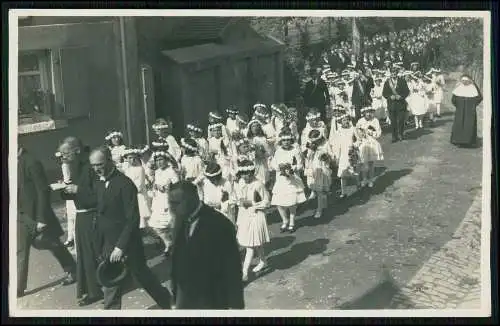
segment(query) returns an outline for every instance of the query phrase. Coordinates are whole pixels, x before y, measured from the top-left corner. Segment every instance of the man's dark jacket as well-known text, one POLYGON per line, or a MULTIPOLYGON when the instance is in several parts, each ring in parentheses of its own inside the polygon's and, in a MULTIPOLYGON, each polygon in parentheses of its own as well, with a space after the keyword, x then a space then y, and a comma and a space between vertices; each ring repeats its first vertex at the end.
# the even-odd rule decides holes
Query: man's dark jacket
POLYGON ((221 213, 203 204, 197 215, 198 221, 192 234, 188 240, 184 232, 184 227, 176 227, 172 257, 172 287, 176 309, 244 309, 244 300, 241 263, 238 244, 236 238, 234 225, 221 213))

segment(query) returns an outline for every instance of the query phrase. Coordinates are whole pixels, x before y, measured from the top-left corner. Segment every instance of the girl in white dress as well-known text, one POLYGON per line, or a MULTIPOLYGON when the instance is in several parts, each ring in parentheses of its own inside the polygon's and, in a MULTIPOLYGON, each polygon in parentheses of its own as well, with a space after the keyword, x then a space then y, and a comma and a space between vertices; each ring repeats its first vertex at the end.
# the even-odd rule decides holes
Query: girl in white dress
POLYGON ((275 131, 275 135, 276 139, 278 138, 282 128, 285 126, 285 118, 287 111, 287 110, 286 106, 273 104, 271 107, 272 109, 271 124, 272 126, 275 131))
POLYGON ((262 271, 267 265, 265 256, 264 245, 270 241, 270 237, 267 225, 266 217, 264 210, 270 206, 269 195, 263 183, 254 177, 255 167, 253 162, 245 160, 238 163, 238 180, 234 187, 235 196, 238 207, 237 230, 237 239, 240 246, 247 248, 243 266, 243 281, 247 281, 250 265, 255 251, 260 262, 251 270, 255 273, 262 271))
POLYGON ((133 181, 137 189, 137 194, 140 217, 140 221, 139 228, 143 231, 147 226, 147 222, 151 215, 151 203, 147 195, 147 186, 148 181, 146 175, 145 170, 141 162, 140 158, 142 151, 142 149, 130 148, 125 150, 123 156, 125 161, 128 163, 126 168, 124 170, 124 174, 133 181))
POLYGON ((387 103, 386 99, 382 95, 384 85, 380 76, 375 77, 375 84, 371 91, 372 102, 372 106, 375 111, 375 116, 380 120, 385 120, 388 116, 387 107, 387 103))
POLYGON ((339 104, 337 104, 333 111, 333 115, 331 121, 330 127, 330 131, 328 137, 328 143, 329 143, 331 147, 337 140, 336 141, 336 136, 338 132, 341 127, 341 123, 338 119, 342 116, 346 114, 345 110, 343 106, 339 104))
POLYGON ((436 110, 435 93, 436 89, 436 85, 432 82, 432 78, 427 75, 425 75, 422 79, 424 83, 424 87, 425 91, 427 106, 427 111, 429 115, 429 119, 432 123, 435 122, 435 117, 434 113, 436 110))
POLYGON ((209 131, 211 135, 208 140, 209 146, 209 156, 214 160, 221 166, 222 172, 222 176, 228 180, 232 181, 231 176, 231 144, 228 138, 223 137, 223 131, 224 127, 221 123, 217 123, 209 126, 209 131))
POLYGON ((425 92, 425 85, 419 77, 415 75, 416 76, 411 76, 411 81, 408 85, 410 90, 410 95, 406 99, 410 112, 414 115, 415 125, 416 129, 423 128, 423 118, 427 111, 427 98, 425 92))
POLYGON ((123 143, 123 134, 118 131, 112 131, 104 138, 111 152, 112 159, 114 163, 118 170, 121 170, 123 161, 122 159, 124 150, 125 151, 126 147, 123 143))
POLYGON ((153 157, 156 166, 154 178, 152 208, 151 216, 149 221, 149 225, 163 242, 165 247, 164 252, 165 257, 169 254, 172 241, 172 217, 168 208, 168 190, 171 185, 179 181, 179 177, 175 167, 175 159, 167 152, 154 152, 153 157))
POLYGON ((300 134, 298 128, 298 113, 296 108, 294 107, 289 107, 287 111, 287 114, 285 119, 285 123, 286 127, 290 129, 295 140, 295 144, 299 146, 300 136, 300 134))
POLYGON ((202 129, 196 124, 192 123, 186 126, 188 136, 196 141, 198 148, 198 152, 200 157, 204 160, 208 160, 209 148, 208 141, 203 137, 203 133, 202 129))
POLYGON ((320 218, 324 209, 327 208, 327 195, 331 188, 332 180, 332 172, 331 168, 332 158, 330 147, 326 140, 319 130, 314 129, 309 132, 306 146, 305 161, 305 175, 307 179, 307 183, 312 192, 309 198, 311 199, 317 197, 318 202, 314 218, 320 218))
POLYGON ((226 122, 226 128, 230 137, 232 137, 234 133, 238 132, 239 130, 238 126, 237 117, 239 113, 238 109, 233 105, 230 106, 230 107, 226 109, 227 114, 228 116, 226 122))
POLYGON ((222 171, 220 165, 215 162, 209 162, 206 166, 204 173, 204 177, 199 180, 198 185, 199 189, 201 189, 200 194, 200 199, 207 205, 217 210, 223 214, 235 225, 235 205, 236 205, 232 183, 222 177, 222 171))
POLYGON ((355 128, 352 124, 350 116, 345 115, 338 118, 338 121, 342 124, 336 136, 337 141, 332 144, 332 152, 334 157, 337 162, 338 170, 337 175, 341 180, 341 193, 340 197, 343 198, 347 195, 345 190, 347 179, 352 177, 356 178, 359 185, 358 159, 356 132, 355 128))
POLYGON ((442 74, 440 69, 433 69, 432 76, 432 83, 435 85, 434 102, 436 106, 436 114, 438 118, 442 115, 440 114, 441 104, 444 96, 444 92, 445 80, 443 74, 442 74))
POLYGON ((321 119, 321 113, 317 109, 313 108, 307 113, 306 118, 306 124, 303 130, 300 138, 301 148, 302 152, 306 150, 306 146, 309 141, 309 134, 311 130, 317 130, 321 133, 322 137, 326 139, 328 135, 327 132, 327 127, 325 123, 321 119))
POLYGON ((151 146, 153 151, 156 151, 160 150, 159 147, 165 147, 165 143, 168 147, 168 151, 174 158, 178 163, 181 156, 181 149, 175 138, 171 134, 172 127, 172 123, 162 118, 158 118, 152 126, 152 128, 155 132, 157 136, 156 140, 152 142, 151 146))
POLYGON ((249 120, 248 116, 244 113, 239 113, 236 118, 237 122, 237 133, 242 136, 245 137, 246 137, 247 132, 247 128, 249 121, 249 120))
POLYGON ((275 183, 272 190, 272 205, 276 205, 282 220, 281 232, 289 231, 290 232, 295 232, 295 225, 296 209, 298 205, 306 201, 303 182, 300 176, 301 170, 303 170, 303 160, 299 146, 294 146, 294 138, 291 132, 288 128, 284 128, 281 132, 278 139, 278 147, 271 161, 270 169, 276 172, 275 183))
POLYGON ((361 185, 363 188, 367 183, 369 188, 373 187, 374 169, 374 162, 383 160, 384 158, 382 148, 378 140, 381 135, 381 129, 379 121, 374 115, 374 109, 370 107, 364 107, 361 111, 364 116, 360 119, 356 125, 357 132, 358 132, 360 160, 363 165, 362 174, 362 180, 361 185))
MULTIPOLYGON (((254 114, 254 119, 260 123, 262 131, 266 139, 266 141, 269 147, 270 152, 270 156, 272 156, 274 152, 275 148, 276 140, 276 132, 269 118, 269 114, 266 108, 263 104, 255 104, 257 105, 261 105, 256 107, 254 114)), ((249 124, 248 130, 250 130, 250 126, 249 124)))
POLYGON ((269 167, 269 162, 272 156, 272 150, 269 144, 268 140, 264 134, 261 123, 257 120, 253 120, 249 122, 248 128, 247 137, 253 150, 255 160, 250 160, 255 162, 256 170, 256 177, 267 186, 270 178, 269 167))
POLYGON ((198 147, 196 141, 191 138, 184 139, 184 137, 181 141, 182 152, 183 152, 180 164, 180 178, 184 180, 192 182, 195 184, 197 184, 199 180, 203 175, 205 165, 202 159, 199 155, 198 147))
POLYGON ((210 111, 208 117, 208 123, 207 134, 209 139, 212 135, 211 134, 210 126, 213 125, 220 124, 221 126, 222 137, 226 138, 224 139, 229 139, 229 131, 228 131, 226 126, 224 123, 222 115, 217 111, 210 111))

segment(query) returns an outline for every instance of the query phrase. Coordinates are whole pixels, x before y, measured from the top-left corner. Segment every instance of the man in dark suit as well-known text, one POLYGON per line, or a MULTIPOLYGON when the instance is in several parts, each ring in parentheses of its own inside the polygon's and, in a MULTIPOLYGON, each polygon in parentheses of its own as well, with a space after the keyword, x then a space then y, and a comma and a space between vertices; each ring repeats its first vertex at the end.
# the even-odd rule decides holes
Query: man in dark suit
POLYGON ((372 102, 371 94, 371 90, 374 86, 373 78, 365 75, 365 70, 361 68, 357 70, 357 75, 353 83, 353 87, 351 99, 352 104, 355 109, 355 121, 359 120, 361 117, 361 110, 363 107, 370 106, 372 102))
POLYGON ((196 186, 186 181, 182 181, 171 186, 169 190, 169 206, 174 218, 174 241, 172 259, 172 288, 176 309, 244 309, 244 299, 242 275, 242 266, 239 253, 239 248, 236 238, 234 226, 228 218, 214 209, 202 203, 199 198, 196 186))
POLYGON ((389 115, 392 126, 392 141, 395 142, 403 140, 405 123, 407 115, 406 116, 407 106, 406 99, 410 92, 407 84, 404 79, 397 76, 398 69, 397 66, 392 66, 390 70, 391 75, 384 84, 383 91, 383 97, 386 98, 389 115))
POLYGON ((75 282, 75 262, 72 256, 68 250, 62 243, 60 239, 64 232, 51 206, 50 197, 50 191, 45 172, 41 163, 24 148, 18 147, 18 201, 17 224, 17 269, 18 273, 17 296, 22 297, 25 293, 27 285, 29 259, 30 249, 36 236, 44 236, 50 246, 47 247, 58 261, 61 266, 66 273, 66 277, 62 282, 63 285, 68 285, 75 282))
MULTIPOLYGON (((304 101, 305 106, 311 108, 316 108, 321 114, 323 122, 326 117, 327 106, 330 102, 330 97, 327 85, 321 78, 322 69, 318 67, 312 71, 311 77, 312 79, 306 84, 303 95, 304 101)), ((306 116, 303 113, 302 116, 306 116)))
MULTIPOLYGON (((139 212, 136 187, 132 181, 122 173, 116 169, 113 163, 109 149, 105 147, 101 147, 92 151, 89 158, 91 166, 99 177, 95 186, 97 198, 97 230, 99 237, 97 246, 100 250, 100 259, 109 259, 111 263, 123 261, 133 277, 157 303, 162 309, 169 309, 171 296, 169 292, 160 282, 147 266, 142 240, 139 228, 139 212)), ((104 309, 121 309, 122 290, 124 283, 114 287, 103 287, 104 297, 104 309)))

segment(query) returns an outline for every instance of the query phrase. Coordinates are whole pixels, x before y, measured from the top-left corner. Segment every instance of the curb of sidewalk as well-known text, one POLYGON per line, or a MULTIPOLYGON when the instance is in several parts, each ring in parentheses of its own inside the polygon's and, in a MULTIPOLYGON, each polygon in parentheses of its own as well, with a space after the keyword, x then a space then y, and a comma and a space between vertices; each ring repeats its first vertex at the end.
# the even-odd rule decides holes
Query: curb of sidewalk
POLYGON ((413 308, 430 309, 478 309, 481 305, 481 274, 480 269, 481 261, 480 252, 482 205, 482 194, 480 190, 468 211, 449 242, 447 243, 426 262, 407 285, 393 298, 391 305, 392 309, 409 309, 413 308))

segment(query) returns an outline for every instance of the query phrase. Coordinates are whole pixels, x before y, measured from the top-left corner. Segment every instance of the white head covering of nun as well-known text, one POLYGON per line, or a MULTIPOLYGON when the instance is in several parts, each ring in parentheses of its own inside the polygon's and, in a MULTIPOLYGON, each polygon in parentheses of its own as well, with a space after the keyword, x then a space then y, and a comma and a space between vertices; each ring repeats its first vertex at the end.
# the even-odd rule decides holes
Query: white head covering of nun
POLYGON ((474 81, 467 75, 463 75, 461 78, 459 83, 455 89, 453 90, 452 94, 459 97, 473 98, 474 97, 480 96, 479 90, 478 89, 474 81), (470 80, 470 84, 466 85, 463 83, 470 80))

